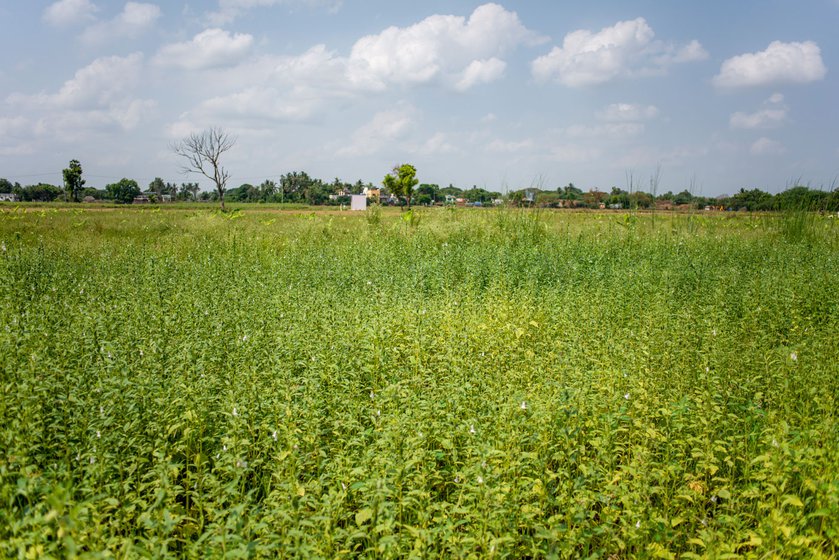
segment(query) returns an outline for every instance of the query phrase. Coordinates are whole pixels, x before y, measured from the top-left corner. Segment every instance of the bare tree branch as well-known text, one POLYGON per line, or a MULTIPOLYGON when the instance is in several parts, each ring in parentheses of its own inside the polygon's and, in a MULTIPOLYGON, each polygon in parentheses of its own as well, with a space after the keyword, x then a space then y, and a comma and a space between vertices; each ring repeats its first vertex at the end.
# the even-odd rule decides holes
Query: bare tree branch
POLYGON ((229 172, 221 166, 221 156, 234 147, 237 139, 220 127, 213 127, 198 133, 192 133, 181 141, 172 145, 173 151, 184 159, 181 169, 185 173, 196 172, 201 174, 213 182, 220 200, 222 210, 224 210, 224 195, 229 177, 229 172))

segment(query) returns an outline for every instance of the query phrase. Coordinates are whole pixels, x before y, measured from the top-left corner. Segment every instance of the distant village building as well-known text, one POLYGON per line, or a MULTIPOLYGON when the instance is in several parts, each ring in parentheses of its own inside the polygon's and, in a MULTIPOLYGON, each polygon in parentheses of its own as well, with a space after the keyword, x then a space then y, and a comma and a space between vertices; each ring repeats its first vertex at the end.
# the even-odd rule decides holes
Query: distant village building
POLYGON ((351 195, 351 211, 361 211, 366 210, 368 197, 362 193, 357 195, 351 195))
POLYGON ((83 198, 83 202, 87 203, 91 203, 96 202, 96 199, 92 196, 88 195, 83 198))
POLYGON ((0 202, 17 202, 18 200, 17 195, 14 193, 0 193, 0 202))
POLYGON ((361 193, 368 198, 377 200, 381 198, 381 189, 369 187, 365 187, 361 193))

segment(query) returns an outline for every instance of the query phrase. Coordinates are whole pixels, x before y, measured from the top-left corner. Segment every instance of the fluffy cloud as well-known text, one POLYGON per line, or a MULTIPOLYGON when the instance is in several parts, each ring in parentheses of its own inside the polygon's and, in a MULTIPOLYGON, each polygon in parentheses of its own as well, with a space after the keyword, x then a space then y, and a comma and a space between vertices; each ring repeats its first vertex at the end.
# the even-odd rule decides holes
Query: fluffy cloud
POLYGON ((752 144, 749 151, 752 155, 759 156, 779 155, 785 153, 786 151, 785 147, 779 142, 765 137, 761 137, 752 144))
POLYGON ((12 94, 6 100, 14 109, 25 114, 32 114, 29 132, 37 136, 58 135, 64 140, 71 140, 86 132, 98 130, 132 130, 157 107, 154 101, 136 98, 131 95, 138 84, 143 63, 142 53, 135 53, 124 57, 115 56, 99 58, 79 70, 54 93, 12 94))
POLYGON ((125 3, 123 11, 110 21, 100 21, 88 27, 81 36, 82 41, 88 44, 99 44, 119 39, 132 38, 137 36, 151 28, 161 15, 161 10, 157 4, 133 2, 125 3))
POLYGON ((659 110, 654 106, 650 105, 646 106, 634 104, 622 103, 615 103, 607 106, 603 109, 597 112, 596 117, 600 120, 610 122, 631 122, 652 119, 658 116, 659 110))
POLYGON ((390 27, 378 34, 364 37, 357 41, 353 47, 348 62, 348 79, 358 88, 378 90, 384 89, 390 84, 412 85, 439 80, 456 89, 463 91, 477 84, 498 79, 503 73, 506 64, 498 57, 519 44, 534 44, 542 39, 523 26, 517 15, 496 4, 485 4, 475 9, 469 18, 451 15, 434 15, 406 28, 390 27))
POLYGON ((167 66, 174 66, 191 70, 195 70, 227 66, 238 63, 249 53, 253 43, 253 37, 248 34, 233 34, 217 28, 212 28, 201 32, 189 41, 166 45, 161 48, 155 57, 155 63, 167 66))
POLYGON ((43 20, 47 23, 54 26, 66 26, 73 25, 90 21, 94 19, 94 15, 98 8, 89 0, 59 0, 46 8, 43 13, 43 20))
POLYGON ((764 51, 744 54, 727 59, 722 64, 719 74, 714 77, 713 82, 719 88, 733 88, 788 83, 807 83, 823 79, 827 70, 822 60, 820 48, 813 41, 784 43, 779 41, 774 41, 764 51))
POLYGON ((230 22, 251 9, 259 7, 270 7, 284 5, 291 7, 296 7, 300 6, 312 8, 325 8, 331 13, 336 13, 342 5, 342 0, 219 0, 218 6, 218 10, 207 14, 207 20, 213 25, 222 25, 230 22))
POLYGON ((783 96, 780 94, 773 94, 764 104, 764 108, 752 113, 737 112, 731 115, 730 120, 730 128, 753 129, 759 129, 772 128, 780 126, 787 120, 787 115, 788 109, 783 103, 783 96))
POLYGON ((232 35, 219 29, 206 30, 188 42, 164 46, 154 58, 155 64, 197 69, 215 65, 221 66, 217 81, 221 92, 182 115, 169 129, 179 132, 207 123, 222 123, 250 129, 263 129, 279 121, 291 121, 309 118, 325 106, 353 99, 373 91, 380 91, 394 85, 407 85, 433 82, 460 92, 503 76, 507 64, 496 55, 518 44, 541 40, 522 26, 516 15, 494 4, 487 4, 476 9, 468 19, 455 16, 432 16, 408 28, 391 27, 379 34, 365 37, 356 42, 348 57, 342 56, 320 44, 299 55, 248 57, 254 39, 248 35, 232 35), (236 89, 237 84, 248 84, 247 88, 236 89))
POLYGON ((459 91, 465 91, 477 84, 484 83, 488 83, 496 80, 502 76, 506 67, 506 63, 494 57, 487 60, 473 60, 462 73, 460 79, 454 84, 454 88, 459 91))
POLYGON ((661 73, 674 64, 690 62, 707 58, 708 54, 698 41, 694 41, 682 46, 654 40, 654 32, 643 18, 619 22, 613 26, 604 28, 595 33, 589 30, 577 30, 565 36, 562 47, 555 47, 547 54, 534 60, 531 67, 533 75, 539 81, 555 80, 569 87, 580 87, 605 83, 622 76, 647 75, 661 73))
POLYGON ((396 141, 404 139, 415 126, 414 111, 410 106, 403 108, 397 108, 376 113, 370 121, 356 130, 349 143, 337 151, 338 155, 347 156, 355 156, 372 155, 396 141))

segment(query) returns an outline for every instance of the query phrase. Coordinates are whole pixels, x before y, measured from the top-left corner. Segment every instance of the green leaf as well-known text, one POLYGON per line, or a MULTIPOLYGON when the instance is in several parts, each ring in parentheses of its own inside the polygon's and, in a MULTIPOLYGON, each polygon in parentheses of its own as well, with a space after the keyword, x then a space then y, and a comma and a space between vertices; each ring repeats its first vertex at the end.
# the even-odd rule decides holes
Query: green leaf
POLYGON ((355 516, 355 519, 358 526, 362 525, 371 519, 373 515, 373 510, 370 508, 365 508, 358 511, 355 516))
POLYGON ((791 505, 799 508, 804 507, 804 503, 800 499, 800 498, 794 495, 786 495, 781 503, 784 505, 791 505))

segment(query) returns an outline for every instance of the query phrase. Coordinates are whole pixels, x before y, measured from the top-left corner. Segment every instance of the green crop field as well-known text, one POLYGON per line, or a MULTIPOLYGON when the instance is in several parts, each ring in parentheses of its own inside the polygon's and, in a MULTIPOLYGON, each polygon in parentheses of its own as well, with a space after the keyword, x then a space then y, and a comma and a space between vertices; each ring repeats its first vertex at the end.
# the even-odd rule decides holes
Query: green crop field
POLYGON ((839 219, 815 214, 664 214, 541 212, 506 209, 435 209, 422 211, 314 212, 249 206, 224 215, 207 208, 78 208, 0 206, 0 556, 16 558, 182 558, 698 558, 839 557, 839 219))

